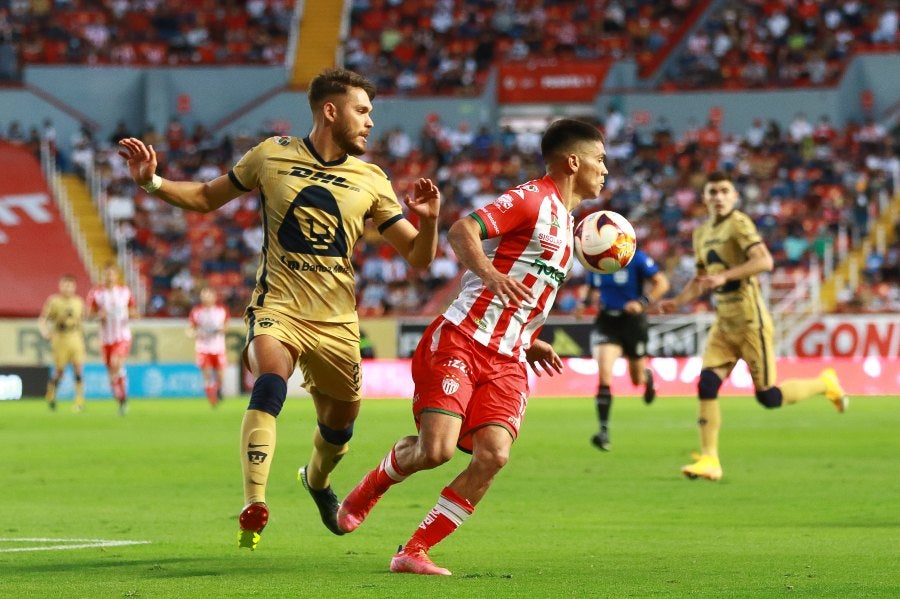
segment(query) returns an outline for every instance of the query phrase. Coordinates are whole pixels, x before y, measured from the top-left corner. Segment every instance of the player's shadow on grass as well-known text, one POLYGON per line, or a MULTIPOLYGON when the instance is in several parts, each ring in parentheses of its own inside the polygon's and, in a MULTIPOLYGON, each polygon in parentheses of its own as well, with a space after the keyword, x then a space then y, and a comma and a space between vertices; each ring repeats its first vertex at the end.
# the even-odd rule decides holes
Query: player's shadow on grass
MULTIPOLYGON (((71 559, 67 562, 60 560, 45 564, 9 564, 10 570, 15 569, 24 572, 42 573, 40 572, 57 573, 71 571, 83 572, 87 569, 98 569, 123 568, 132 569, 149 576, 176 577, 209 576, 219 575, 223 572, 210 570, 190 572, 183 567, 193 562, 208 563, 208 559, 200 557, 194 558, 176 557, 161 559, 118 559, 112 556, 101 559, 90 558, 86 560, 71 559), (168 564, 176 564, 176 568, 168 568, 168 564)), ((223 571, 227 568, 223 564, 223 571)))

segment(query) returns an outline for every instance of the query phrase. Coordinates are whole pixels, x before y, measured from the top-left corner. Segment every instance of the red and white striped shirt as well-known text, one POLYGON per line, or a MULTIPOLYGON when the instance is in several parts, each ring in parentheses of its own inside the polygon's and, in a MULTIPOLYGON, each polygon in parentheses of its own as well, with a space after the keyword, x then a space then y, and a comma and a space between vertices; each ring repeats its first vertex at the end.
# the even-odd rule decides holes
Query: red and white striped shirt
POLYGON ((443 315, 446 319, 473 336, 475 340, 501 354, 525 359, 525 353, 545 322, 560 287, 573 265, 573 238, 574 220, 562 201, 557 187, 548 175, 541 179, 533 180, 507 191, 492 203, 471 213, 482 227, 483 246, 485 253, 498 271, 518 280, 531 289, 534 299, 519 306, 504 307, 500 299, 485 287, 482 280, 469 270, 463 275, 461 292, 443 315))
POLYGON ((226 350, 225 335, 225 327, 228 315, 225 308, 221 305, 215 305, 209 306, 199 305, 193 307, 189 315, 189 321, 195 332, 195 346, 197 354, 224 354, 226 350))
POLYGON ((88 295, 88 302, 91 312, 100 313, 101 317, 99 330, 101 345, 108 345, 131 340, 131 333, 129 323, 129 309, 135 306, 135 300, 129 288, 125 286, 117 285, 110 287, 95 287, 88 295))

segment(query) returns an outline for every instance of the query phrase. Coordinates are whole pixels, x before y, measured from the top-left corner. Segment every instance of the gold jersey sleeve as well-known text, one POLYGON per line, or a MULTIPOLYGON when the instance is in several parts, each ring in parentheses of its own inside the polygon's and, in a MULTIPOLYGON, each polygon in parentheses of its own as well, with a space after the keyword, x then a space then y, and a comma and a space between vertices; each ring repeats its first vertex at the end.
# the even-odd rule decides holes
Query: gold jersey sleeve
POLYGON ((238 188, 245 190, 259 189, 265 235, 254 289, 248 311, 261 307, 277 310, 297 319, 340 323, 357 321, 354 270, 351 262, 352 248, 363 232, 365 220, 371 218, 380 233, 403 217, 402 210, 388 178, 380 168, 350 155, 325 163, 318 155, 307 138, 278 136, 267 139, 247 152, 229 172, 229 177, 238 188))
POLYGON ((47 318, 54 333, 58 335, 78 334, 82 333, 84 314, 84 301, 78 296, 66 297, 59 294, 55 294, 48 299, 47 314, 47 318))
MULTIPOLYGON (((719 222, 709 219, 695 230, 693 236, 693 243, 698 273, 714 275, 747 261, 747 252, 752 246, 763 242, 753 221, 745 213, 735 210, 719 222)), ((771 319, 762 297, 757 277, 753 276, 742 280, 730 281, 715 290, 714 299, 719 325, 728 330, 737 330, 750 327, 760 327, 771 319)))

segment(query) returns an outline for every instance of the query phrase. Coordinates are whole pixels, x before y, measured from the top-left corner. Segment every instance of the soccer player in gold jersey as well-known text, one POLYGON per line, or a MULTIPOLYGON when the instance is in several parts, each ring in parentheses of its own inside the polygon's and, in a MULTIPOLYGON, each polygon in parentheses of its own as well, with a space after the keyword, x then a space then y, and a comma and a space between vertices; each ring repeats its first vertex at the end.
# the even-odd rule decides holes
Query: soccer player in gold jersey
POLYGON ((413 267, 428 267, 436 252, 440 192, 430 179, 419 179, 404 204, 419 219, 419 230, 406 220, 390 182, 381 169, 357 157, 366 152, 372 125, 374 87, 369 80, 351 71, 338 68, 325 70, 312 80, 307 93, 314 123, 307 137, 272 136, 247 152, 228 173, 206 183, 166 180, 155 174, 157 159, 153 148, 132 137, 119 141, 133 178, 144 190, 177 207, 206 213, 254 189, 259 189, 265 232, 255 289, 245 315, 249 331, 243 359, 256 379, 240 432, 245 506, 240 516, 239 546, 254 549, 268 520, 265 491, 276 442, 276 419, 285 400, 288 377, 299 366, 315 405, 318 423, 313 436, 313 452, 307 465, 300 469, 299 477, 316 502, 324 524, 335 534, 343 534, 335 519, 339 504, 328 477, 347 450, 360 404, 360 343, 351 252, 369 218, 381 234, 413 267))
POLYGON ((700 452, 695 462, 682 467, 682 473, 689 478, 721 479, 722 471, 718 453, 718 442, 721 419, 717 395, 720 387, 740 358, 746 362, 753 381, 758 402, 769 409, 824 394, 840 413, 846 409, 848 400, 833 369, 827 368, 815 379, 788 379, 777 386, 772 319, 761 295, 757 274, 773 269, 773 258, 748 215, 734 208, 739 198, 735 186, 726 174, 718 172, 709 175, 703 189, 703 199, 709 214, 709 219, 693 232, 693 244, 697 273, 681 292, 673 298, 659 303, 661 312, 672 312, 679 306, 711 291, 715 296, 716 319, 708 337, 698 383, 700 452))
POLYGON ((38 327, 42 336, 51 342, 54 364, 54 369, 47 386, 46 399, 50 410, 56 410, 56 389, 68 364, 72 365, 75 382, 75 393, 73 410, 79 412, 83 410, 85 405, 83 379, 83 368, 85 357, 85 346, 83 328, 85 305, 83 299, 76 294, 76 281, 74 276, 66 274, 59 279, 59 293, 51 295, 45 302, 38 320, 38 327))

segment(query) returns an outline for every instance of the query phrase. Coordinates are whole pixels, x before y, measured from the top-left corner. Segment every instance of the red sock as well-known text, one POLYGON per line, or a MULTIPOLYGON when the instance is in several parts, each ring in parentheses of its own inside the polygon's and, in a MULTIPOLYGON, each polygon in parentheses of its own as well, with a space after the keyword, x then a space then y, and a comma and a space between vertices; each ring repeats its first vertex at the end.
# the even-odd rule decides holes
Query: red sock
POLYGON ((112 388, 114 396, 120 403, 125 401, 125 377, 122 375, 117 375, 113 380, 112 384, 112 388))
POLYGON ((205 390, 207 398, 210 404, 214 406, 218 404, 218 391, 216 383, 210 383, 206 385, 205 390))
POLYGON ((474 506, 467 500, 463 498, 446 486, 442 491, 436 506, 430 511, 406 545, 403 550, 410 550, 421 549, 426 552, 457 529, 474 511, 474 506))
POLYGON ((367 475, 370 479, 372 485, 378 494, 383 494, 391 486, 406 479, 409 476, 398 467, 394 448, 393 447, 379 466, 367 475))

